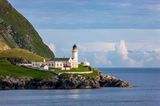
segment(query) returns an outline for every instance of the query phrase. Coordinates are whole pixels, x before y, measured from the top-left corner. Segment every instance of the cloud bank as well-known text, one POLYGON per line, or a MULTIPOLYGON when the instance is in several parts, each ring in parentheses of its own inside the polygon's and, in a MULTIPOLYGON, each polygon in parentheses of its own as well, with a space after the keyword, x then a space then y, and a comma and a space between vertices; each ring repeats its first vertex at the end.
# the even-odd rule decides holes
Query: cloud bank
POLYGON ((83 51, 83 56, 88 58, 92 63, 93 65, 101 67, 114 67, 112 66, 121 67, 147 67, 148 64, 151 64, 148 66, 159 66, 159 64, 154 64, 159 61, 160 63, 160 54, 157 53, 160 51, 135 51, 129 52, 128 47, 127 49, 126 41, 124 40, 119 41, 121 42, 102 42, 98 44, 97 43, 98 42, 92 43, 82 44, 80 48, 79 48, 82 53, 83 51), (83 48, 82 46, 83 44, 83 48), (96 47, 95 45, 96 44, 96 47), (95 62, 92 62, 93 61, 95 62))

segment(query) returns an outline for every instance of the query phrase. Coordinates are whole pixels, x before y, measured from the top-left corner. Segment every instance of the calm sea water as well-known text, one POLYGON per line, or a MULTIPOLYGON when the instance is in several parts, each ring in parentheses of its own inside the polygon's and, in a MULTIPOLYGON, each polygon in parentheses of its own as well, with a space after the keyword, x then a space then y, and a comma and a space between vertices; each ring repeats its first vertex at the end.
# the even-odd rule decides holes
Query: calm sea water
POLYGON ((113 75, 122 79, 129 81, 136 86, 133 88, 103 88, 99 89, 81 90, 18 90, 0 91, 0 106, 160 106, 160 69, 156 68, 141 69, 131 68, 101 68, 101 72, 102 71, 107 74, 113 75))

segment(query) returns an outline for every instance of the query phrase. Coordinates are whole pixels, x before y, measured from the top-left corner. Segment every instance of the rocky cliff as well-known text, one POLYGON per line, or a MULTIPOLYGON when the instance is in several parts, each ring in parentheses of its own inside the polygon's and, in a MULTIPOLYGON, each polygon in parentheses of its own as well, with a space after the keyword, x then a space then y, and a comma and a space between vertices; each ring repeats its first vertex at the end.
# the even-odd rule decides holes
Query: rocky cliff
POLYGON ((1 77, 0 80, 0 88, 1 90, 14 89, 90 89, 104 87, 132 87, 132 85, 128 82, 118 79, 114 77, 109 77, 111 76, 101 74, 98 76, 94 78, 89 77, 82 75, 64 74, 60 74, 62 75, 54 75, 53 78, 40 80, 36 79, 28 78, 18 78, 6 76, 7 77, 1 77))
POLYGON ((22 48, 30 51, 36 54, 44 57, 53 58, 54 56, 54 55, 50 49, 49 49, 47 45, 45 45, 39 35, 34 28, 31 23, 14 8, 11 5, 7 0, 0 0, 0 42, 3 42, 3 44, 5 43, 8 47, 13 48, 22 48))

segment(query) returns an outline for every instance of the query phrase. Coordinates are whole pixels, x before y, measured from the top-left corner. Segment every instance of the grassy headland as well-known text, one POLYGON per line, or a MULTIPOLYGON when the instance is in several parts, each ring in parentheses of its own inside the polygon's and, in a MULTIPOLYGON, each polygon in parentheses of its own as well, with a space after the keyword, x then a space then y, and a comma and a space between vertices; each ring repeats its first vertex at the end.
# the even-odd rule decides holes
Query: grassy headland
POLYGON ((97 69, 85 67, 81 66, 80 68, 74 70, 74 69, 66 71, 64 70, 56 69, 56 70, 52 72, 42 71, 34 69, 21 66, 17 66, 12 64, 8 61, 4 59, 0 59, 0 76, 4 76, 5 78, 5 76, 18 77, 26 77, 39 79, 43 79, 52 78, 52 77, 54 74, 55 72, 56 74, 59 73, 66 74, 63 72, 78 72, 93 71, 93 73, 87 74, 82 74, 85 76, 91 77, 95 77, 99 75, 99 71, 95 70, 97 69), (84 69, 86 70, 83 70, 84 69))
POLYGON ((50 69, 54 71, 52 72, 59 73, 63 73, 61 74, 68 72, 86 72, 93 71, 93 73, 83 74, 83 75, 91 77, 95 77, 99 75, 99 71, 97 69, 90 67, 85 67, 81 65, 80 64, 78 68, 73 68, 70 70, 63 70, 56 68, 52 68, 50 69))

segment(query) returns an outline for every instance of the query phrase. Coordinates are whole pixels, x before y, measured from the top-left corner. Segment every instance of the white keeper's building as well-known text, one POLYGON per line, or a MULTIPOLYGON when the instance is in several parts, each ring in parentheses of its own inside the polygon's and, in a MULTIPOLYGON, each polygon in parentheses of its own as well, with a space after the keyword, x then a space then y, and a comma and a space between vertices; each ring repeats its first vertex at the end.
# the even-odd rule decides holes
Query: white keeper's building
POLYGON ((55 59, 51 61, 47 61, 47 63, 44 59, 44 62, 32 62, 32 67, 37 68, 41 68, 43 66, 48 66, 48 68, 59 68, 63 70, 70 70, 72 68, 78 68, 79 63, 78 60, 78 49, 76 45, 74 45, 72 49, 72 56, 69 58, 53 58, 55 59))

